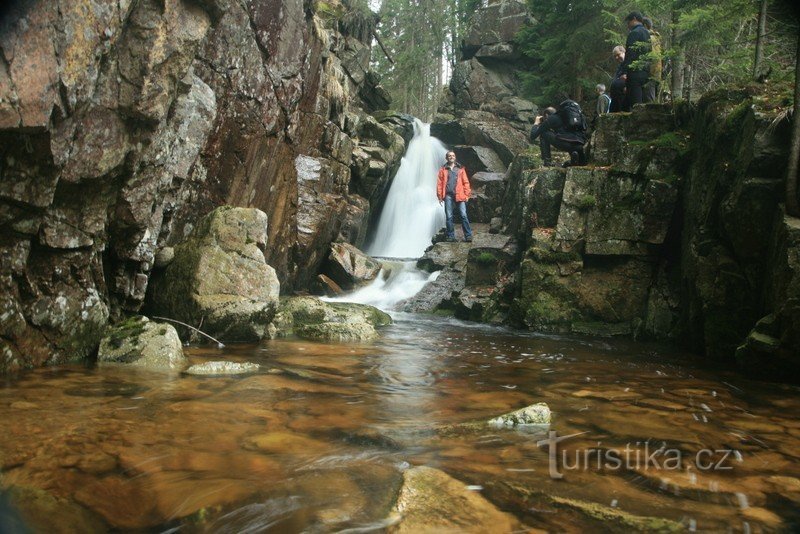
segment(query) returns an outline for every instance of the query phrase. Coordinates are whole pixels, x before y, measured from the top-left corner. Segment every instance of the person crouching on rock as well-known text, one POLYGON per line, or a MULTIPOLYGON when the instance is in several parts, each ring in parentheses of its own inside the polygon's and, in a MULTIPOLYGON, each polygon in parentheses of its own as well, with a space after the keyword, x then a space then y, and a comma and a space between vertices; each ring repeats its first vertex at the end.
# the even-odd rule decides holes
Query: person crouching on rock
POLYGON ((559 109, 549 107, 544 110, 542 115, 536 117, 530 133, 530 141, 540 140, 541 155, 545 168, 554 166, 552 161, 551 146, 569 153, 570 161, 563 166, 586 165, 584 146, 587 142, 586 133, 586 122, 578 104, 571 100, 566 100, 559 105, 559 109))
POLYGON ((456 154, 452 151, 448 151, 446 155, 446 163, 438 170, 437 195, 440 205, 444 203, 446 219, 446 227, 447 241, 452 242, 456 241, 454 230, 454 209, 457 205, 464 236, 464 241, 472 242, 472 230, 467 215, 466 206, 471 193, 471 187, 464 167, 456 162, 456 154))

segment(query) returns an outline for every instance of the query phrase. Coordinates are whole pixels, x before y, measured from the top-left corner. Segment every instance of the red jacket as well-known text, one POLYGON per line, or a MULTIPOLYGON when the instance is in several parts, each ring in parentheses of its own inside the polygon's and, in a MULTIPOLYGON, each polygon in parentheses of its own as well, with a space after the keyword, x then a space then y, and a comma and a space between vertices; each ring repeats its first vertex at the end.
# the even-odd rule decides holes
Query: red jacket
MULTIPOLYGON (((456 184, 455 198, 456 202, 465 202, 470 198, 471 188, 465 169, 463 166, 458 165, 458 174, 456 184)), ((441 167, 438 173, 437 194, 439 201, 445 200, 447 182, 449 170, 446 165, 441 167)))

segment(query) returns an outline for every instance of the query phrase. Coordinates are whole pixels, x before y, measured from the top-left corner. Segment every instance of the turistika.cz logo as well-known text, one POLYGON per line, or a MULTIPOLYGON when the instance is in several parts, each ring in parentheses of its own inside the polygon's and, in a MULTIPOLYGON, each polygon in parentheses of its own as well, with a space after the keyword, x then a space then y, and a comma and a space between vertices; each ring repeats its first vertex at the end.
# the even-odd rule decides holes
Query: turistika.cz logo
POLYGON ((558 445, 564 441, 587 433, 583 432, 559 437, 556 431, 550 431, 547 439, 537 441, 537 447, 548 447, 550 478, 559 479, 564 477, 562 471, 581 471, 596 470, 601 471, 638 470, 677 471, 693 466, 700 471, 728 471, 733 469, 733 463, 742 461, 741 452, 730 449, 701 449, 689 457, 683 450, 667 447, 665 443, 657 447, 648 442, 638 442, 634 444, 626 444, 624 448, 614 448, 594 447, 571 450, 558 445))

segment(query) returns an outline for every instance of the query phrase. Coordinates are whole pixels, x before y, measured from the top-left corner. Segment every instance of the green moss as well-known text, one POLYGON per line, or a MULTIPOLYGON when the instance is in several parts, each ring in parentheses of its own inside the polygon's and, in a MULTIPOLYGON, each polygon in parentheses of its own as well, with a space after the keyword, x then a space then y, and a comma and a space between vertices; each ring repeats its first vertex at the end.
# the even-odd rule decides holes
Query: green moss
POLYGON ((496 257, 490 252, 481 252, 474 260, 479 264, 485 266, 492 265, 498 261, 496 257))
POLYGON ((577 204, 578 209, 582 211, 587 211, 591 209, 596 206, 597 201, 595 196, 590 194, 585 194, 578 199, 577 204))
POLYGON ((144 332, 146 323, 143 317, 139 316, 134 316, 128 318, 113 326, 109 334, 109 342, 112 347, 116 349, 120 348, 127 340, 131 339, 136 340, 144 332))

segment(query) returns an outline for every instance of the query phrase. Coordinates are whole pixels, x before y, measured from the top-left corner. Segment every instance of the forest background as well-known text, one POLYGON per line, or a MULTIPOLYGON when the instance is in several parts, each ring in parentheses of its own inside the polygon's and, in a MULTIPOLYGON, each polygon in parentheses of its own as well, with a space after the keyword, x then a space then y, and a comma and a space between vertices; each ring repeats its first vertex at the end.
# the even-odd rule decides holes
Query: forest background
MULTIPOLYGON (((613 46, 624 43, 627 31, 622 18, 631 11, 636 9, 652 19, 662 41, 660 57, 664 64, 664 88, 669 98, 694 100, 707 91, 728 85, 745 85, 755 80, 774 85, 778 99, 787 107, 791 105, 799 34, 797 7, 788 0, 642 0, 634 4, 617 0, 527 0, 533 21, 517 35, 517 43, 524 56, 520 64, 528 67, 518 73, 525 96, 540 106, 552 105, 567 96, 579 101, 593 99, 596 83, 609 84, 616 66, 611 53, 613 46)), ((376 33, 382 47, 373 47, 372 63, 393 98, 393 108, 428 121, 433 119, 443 94, 443 88, 461 55, 460 50, 471 17, 487 0, 350 0, 351 8, 376 11, 380 19, 376 33)))

